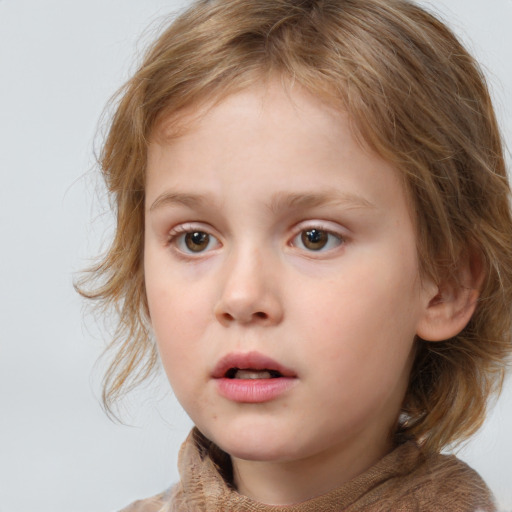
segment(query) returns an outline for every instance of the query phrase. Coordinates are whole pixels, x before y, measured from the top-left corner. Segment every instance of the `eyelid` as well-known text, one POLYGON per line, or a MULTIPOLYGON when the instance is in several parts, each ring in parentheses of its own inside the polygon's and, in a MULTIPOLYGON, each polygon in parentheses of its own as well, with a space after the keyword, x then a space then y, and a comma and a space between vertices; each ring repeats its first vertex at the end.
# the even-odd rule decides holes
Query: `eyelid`
POLYGON ((337 249, 341 245, 346 245, 348 233, 338 224, 331 221, 315 220, 311 220, 303 221, 294 226, 293 234, 288 243, 288 245, 295 247, 292 242, 305 231, 316 229, 323 231, 339 239, 340 243, 337 247, 325 250, 319 250, 317 251, 305 249, 300 249, 312 254, 316 252, 319 254, 330 252, 337 249))
POLYGON ((293 227, 294 236, 302 231, 310 229, 319 229, 330 233, 338 236, 345 239, 348 235, 348 230, 336 222, 332 221, 323 220, 317 219, 312 219, 310 220, 305 220, 298 223, 293 227))
POLYGON ((173 248, 180 256, 190 258, 196 258, 203 257, 222 245, 218 236, 214 234, 214 230, 209 226, 200 222, 185 222, 174 227, 168 231, 166 244, 169 246, 173 246, 173 248), (215 247, 206 249, 207 250, 195 252, 188 251, 178 247, 178 243, 181 237, 192 232, 203 232, 216 241, 215 247))
POLYGON ((211 234, 212 228, 202 222, 188 221, 186 222, 182 222, 174 226, 170 229, 168 231, 169 236, 174 236, 174 235, 188 232, 193 231, 202 231, 207 232, 211 234))

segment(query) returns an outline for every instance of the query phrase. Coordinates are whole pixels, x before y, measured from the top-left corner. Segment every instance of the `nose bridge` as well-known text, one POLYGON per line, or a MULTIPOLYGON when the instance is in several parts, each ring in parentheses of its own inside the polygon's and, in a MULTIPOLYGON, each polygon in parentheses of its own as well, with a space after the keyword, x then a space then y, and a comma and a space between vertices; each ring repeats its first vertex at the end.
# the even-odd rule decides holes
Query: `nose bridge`
POLYGON ((241 244, 232 250, 225 262, 224 277, 221 284, 220 296, 215 312, 218 319, 223 323, 274 323, 280 321, 282 314, 282 306, 279 299, 275 277, 275 262, 270 249, 255 246, 255 244, 241 244))

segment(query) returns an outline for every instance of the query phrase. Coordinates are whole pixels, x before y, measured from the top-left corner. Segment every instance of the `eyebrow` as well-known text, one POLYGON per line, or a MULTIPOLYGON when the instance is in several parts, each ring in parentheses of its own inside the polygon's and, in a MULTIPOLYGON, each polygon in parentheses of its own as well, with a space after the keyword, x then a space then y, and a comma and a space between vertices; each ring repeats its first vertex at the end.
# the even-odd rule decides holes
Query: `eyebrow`
POLYGON ((149 212, 159 209, 165 206, 183 205, 190 208, 199 207, 206 203, 215 202, 211 196, 207 195, 188 193, 180 193, 168 192, 160 195, 151 205, 149 209, 149 212))
MULTIPOLYGON (((316 193, 293 193, 279 192, 272 195, 268 207, 271 212, 276 213, 288 209, 299 210, 323 206, 331 206, 340 205, 349 209, 375 209, 377 208, 373 203, 359 195, 351 193, 345 193, 327 191, 316 193)), ((157 197, 157 199, 150 205, 149 212, 168 206, 182 205, 191 208, 197 208, 207 204, 217 204, 212 195, 208 195, 190 193, 166 192, 157 197)))
POLYGON ((378 208, 373 203, 361 196, 351 193, 326 191, 315 193, 277 193, 272 196, 269 206, 270 210, 274 213, 280 211, 288 209, 305 209, 323 206, 333 206, 337 205, 342 206, 348 209, 358 209, 362 208, 369 209, 374 209, 378 208))

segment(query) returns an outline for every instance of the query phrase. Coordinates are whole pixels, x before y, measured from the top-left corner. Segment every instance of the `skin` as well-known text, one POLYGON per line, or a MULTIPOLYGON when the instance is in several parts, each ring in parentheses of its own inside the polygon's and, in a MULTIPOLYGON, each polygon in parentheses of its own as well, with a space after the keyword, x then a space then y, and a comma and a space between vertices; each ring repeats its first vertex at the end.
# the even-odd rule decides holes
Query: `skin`
POLYGON ((416 334, 425 329, 430 304, 438 292, 434 284, 420 281, 414 226, 406 196, 393 167, 358 144, 350 131, 349 118, 296 87, 286 91, 277 82, 244 90, 202 110, 178 138, 170 138, 162 126, 148 149, 144 261, 146 289, 151 319, 163 365, 177 398, 199 429, 232 457, 236 486, 241 493, 268 504, 294 504, 326 492, 365 471, 393 448, 392 435, 404 396, 413 359, 416 334), (211 374, 218 361, 228 353, 257 351, 292 369, 296 376, 293 386, 277 398, 264 403, 238 403, 221 396, 211 374), (303 233, 314 228, 328 240, 324 247, 305 245, 303 233), (187 245, 193 232, 209 234, 209 242, 196 253, 187 245))

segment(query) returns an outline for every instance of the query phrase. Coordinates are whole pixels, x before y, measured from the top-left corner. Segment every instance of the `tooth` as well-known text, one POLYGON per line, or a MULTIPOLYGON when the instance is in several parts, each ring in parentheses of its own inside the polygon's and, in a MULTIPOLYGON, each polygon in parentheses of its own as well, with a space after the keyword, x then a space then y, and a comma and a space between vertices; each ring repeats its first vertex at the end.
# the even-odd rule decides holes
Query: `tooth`
POLYGON ((258 371, 252 370, 239 370, 235 374, 234 378, 239 379, 267 379, 271 378, 270 372, 265 370, 258 371))

